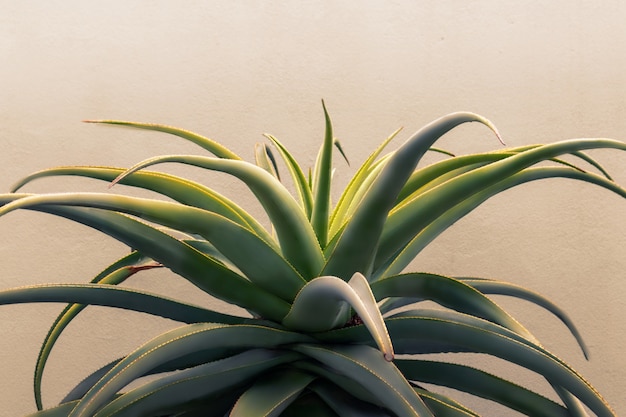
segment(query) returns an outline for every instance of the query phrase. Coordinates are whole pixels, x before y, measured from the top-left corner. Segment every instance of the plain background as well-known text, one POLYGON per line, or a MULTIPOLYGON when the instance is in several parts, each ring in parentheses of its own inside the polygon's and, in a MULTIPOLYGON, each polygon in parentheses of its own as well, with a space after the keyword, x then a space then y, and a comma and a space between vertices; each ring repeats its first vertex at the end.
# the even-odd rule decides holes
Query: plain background
MULTIPOLYGON (((626 139, 626 3, 619 1, 338 1, 21 1, 0 1, 0 190, 5 192, 18 178, 45 167, 69 164, 128 166, 152 155, 197 152, 192 144, 161 134, 82 124, 80 120, 106 118, 165 123, 194 130, 218 140, 249 159, 263 132, 273 133, 289 147, 304 166, 311 165, 323 134, 322 97, 327 103, 337 134, 354 167, 361 163, 373 147, 399 126, 405 126, 395 146, 424 124, 447 113, 460 110, 479 112, 496 123, 509 146, 593 136, 626 139)), ((626 201, 606 191, 564 179, 526 185, 493 198, 434 242, 413 264, 415 270, 506 279, 543 293, 569 312, 583 334, 592 354, 586 363, 569 334, 556 319, 532 305, 498 298, 553 351, 568 360, 600 390, 618 413, 626 416, 626 357, 622 351, 626 336, 626 201)), ((47 282, 85 282, 128 249, 85 227, 39 213, 19 212, 0 219, 0 288, 47 282)), ((173 324, 135 314, 91 308, 71 326, 52 355, 44 383, 44 402, 53 405, 82 376, 173 324)), ((0 416, 19 416, 34 410, 30 381, 39 344, 61 305, 0 306, 0 416)), ((440 145, 458 154, 500 147, 485 127, 468 124, 447 135, 440 145)), ((179 279, 160 273, 148 273, 129 284, 201 302, 207 300, 179 279)), ((33 183, 26 191, 106 190, 106 184, 60 179, 33 183)), ((593 152, 621 184, 626 184, 626 155, 617 151, 593 152)), ((221 177, 202 179, 248 204, 251 200, 247 191, 221 177)), ((342 187, 354 171, 337 158, 336 187, 342 187)), ((476 361, 509 375, 533 378, 481 357, 476 361)), ((506 415, 493 404, 469 401, 487 415, 506 415)))

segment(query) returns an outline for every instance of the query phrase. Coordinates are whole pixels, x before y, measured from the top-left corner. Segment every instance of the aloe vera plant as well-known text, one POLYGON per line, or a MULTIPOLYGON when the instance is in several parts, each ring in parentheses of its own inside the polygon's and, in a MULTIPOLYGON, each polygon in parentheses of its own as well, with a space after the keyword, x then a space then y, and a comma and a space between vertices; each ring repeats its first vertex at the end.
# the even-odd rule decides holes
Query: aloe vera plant
POLYGON ((390 153, 384 149, 397 132, 382 143, 360 166, 334 206, 331 202, 332 156, 337 144, 325 106, 325 136, 315 165, 308 174, 280 141, 268 134, 269 145, 257 146, 255 163, 247 162, 225 147, 198 134, 168 126, 106 120, 97 122, 163 132, 189 140, 212 155, 167 155, 143 161, 131 168, 77 166, 53 168, 34 173, 18 182, 10 193, 0 195, 0 216, 21 208, 57 215, 96 229, 133 248, 128 255, 114 261, 88 283, 36 285, 0 291, 0 304, 47 302, 67 303, 42 344, 34 374, 35 417, 176 416, 400 416, 474 416, 478 414, 438 387, 448 387, 494 401, 530 416, 583 416, 589 410, 600 417, 615 415, 605 400, 575 369, 541 345, 530 332, 488 297, 492 294, 504 294, 540 305, 564 321, 586 354, 582 339, 566 314, 546 298, 505 281, 405 271, 411 260, 441 233, 492 196, 514 186, 536 180, 561 177, 593 183, 626 198, 626 192, 584 150, 602 148, 626 150, 625 142, 605 139, 580 139, 459 156, 448 155, 438 162, 422 167, 420 161, 442 135, 463 123, 479 122, 500 137, 492 123, 474 113, 454 113, 431 122, 390 153), (41 393, 42 379, 51 350, 68 324, 89 305, 116 307, 171 319, 182 323, 91 374, 58 405, 44 409, 41 393), (122 285, 133 275, 152 268, 167 268, 212 296, 248 310, 249 316, 239 316, 122 285), (195 181, 148 169, 168 161, 226 173, 242 181, 255 195, 270 220, 271 230, 229 198, 195 181), (559 402, 489 372, 425 355, 446 352, 474 352, 492 355, 530 370, 545 378, 559 402), (80 176, 153 191, 168 199, 151 199, 108 193, 31 194, 18 191, 40 177, 80 176), (288 172, 293 196, 278 178, 277 156, 288 172), (559 159, 572 154, 580 165, 559 159), (425 308, 423 301, 435 302, 440 308, 425 308))

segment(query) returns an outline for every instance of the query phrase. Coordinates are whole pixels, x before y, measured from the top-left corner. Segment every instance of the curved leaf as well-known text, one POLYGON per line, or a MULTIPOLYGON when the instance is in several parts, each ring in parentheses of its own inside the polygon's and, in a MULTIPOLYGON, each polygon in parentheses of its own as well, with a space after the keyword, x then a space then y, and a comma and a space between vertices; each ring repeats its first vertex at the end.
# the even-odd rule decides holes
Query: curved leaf
POLYGON ((363 386, 387 408, 398 415, 404 416, 427 417, 433 415, 420 398, 414 391, 397 368, 390 362, 383 360, 376 349, 362 345, 346 345, 329 347, 322 345, 299 344, 294 346, 293 349, 317 360, 334 370, 352 379, 354 383, 363 386))
POLYGON ((575 338, 581 348, 586 359, 589 359, 589 352, 584 341, 582 336, 566 312, 545 297, 535 292, 514 284, 506 282, 488 279, 472 277, 463 277, 458 279, 484 293, 489 294, 496 294, 509 296, 525 300, 533 303, 545 309, 557 317, 565 325, 575 338))
POLYGON ((0 305, 13 304, 45 302, 71 303, 112 307, 141 312, 185 323, 207 322, 237 324, 246 321, 246 318, 228 315, 154 294, 134 289, 124 288, 106 284, 39 284, 0 291, 0 305))
POLYGON ((291 195, 277 179, 261 168, 246 162, 184 155, 173 155, 149 159, 138 164, 128 170, 117 179, 120 180, 137 171, 151 165, 167 162, 179 162, 228 173, 242 180, 251 189, 265 209, 276 230, 284 256, 307 279, 317 276, 323 264, 323 256, 316 236, 305 214, 291 195))
POLYGON ((179 274, 204 291, 217 297, 258 313, 263 317, 280 321, 288 312, 289 304, 277 297, 265 291, 188 244, 150 226, 123 214, 96 209, 75 207, 43 206, 32 208, 71 219, 97 229, 134 248, 179 274))
POLYGON ((287 149, 272 135, 266 134, 265 136, 271 141, 279 152, 285 163, 290 173, 300 200, 301 205, 307 216, 309 219, 311 217, 313 202, 312 192, 309 186, 309 184, 301 168, 295 159, 287 149))
MULTIPOLYGON (((537 180, 561 177, 583 181, 603 187, 626 198, 626 190, 615 183, 595 174, 582 172, 575 169, 559 167, 538 167, 525 169, 484 188, 481 184, 474 185, 474 194, 459 201, 450 203, 440 201, 440 206, 429 206, 428 198, 439 199, 438 189, 432 189, 433 195, 427 193, 417 198, 399 210, 409 209, 416 213, 420 213, 420 217, 414 214, 409 218, 407 211, 402 220, 390 217, 388 224, 389 230, 393 228, 400 232, 402 223, 407 230, 411 229, 413 224, 420 223, 417 234, 400 250, 389 257, 387 262, 382 262, 385 253, 397 246, 395 241, 390 240, 381 242, 374 277, 393 275, 402 271, 425 247, 450 226, 490 198, 508 189, 518 185, 537 180), (418 218, 427 217, 429 222, 421 223, 418 218)), ((441 184, 442 190, 448 184, 441 184)))
POLYGON ((372 263, 388 213, 392 208, 402 187, 421 158, 428 149, 439 137, 460 124, 474 121, 482 123, 496 131, 492 124, 480 116, 470 113, 455 113, 439 119, 426 126, 418 132, 396 151, 389 159, 380 173, 369 188, 366 194, 343 231, 336 245, 325 266, 322 274, 338 276, 344 279, 358 271, 369 277, 371 271, 372 263))
POLYGON ((376 255, 375 270, 392 257, 417 235, 420 231, 431 224, 443 212, 468 199, 477 193, 510 177, 528 167, 537 163, 565 154, 586 149, 611 148, 621 150, 626 150, 626 143, 605 139, 578 139, 554 143, 529 149, 504 159, 473 170, 452 179, 443 184, 424 193, 412 200, 410 204, 406 204, 389 214, 389 218, 380 237, 380 241, 376 255), (421 213, 417 217, 414 213, 421 213))
POLYGON ((293 369, 286 369, 264 375, 242 394, 237 401, 231 411, 229 417, 276 417, 296 399, 315 378, 315 376, 293 369))
POLYGON ((456 279, 436 274, 418 273, 408 273, 382 279, 372 283, 372 291, 378 300, 389 297, 400 297, 410 303, 426 299, 434 301, 443 306, 488 320, 501 325, 538 344, 533 335, 516 320, 491 300, 472 287, 456 279))
POLYGON ((301 334, 293 333, 269 327, 254 325, 220 325, 208 323, 199 323, 187 325, 164 333, 145 344, 124 358, 87 393, 73 411, 70 417, 85 417, 90 416, 110 401, 117 392, 129 383, 153 369, 167 362, 184 357, 195 352, 200 352, 210 348, 229 348, 235 350, 263 348, 274 348, 282 345, 308 341, 309 338, 301 334))
POLYGON ((351 306, 360 317, 383 354, 385 360, 389 361, 393 360, 393 348, 382 317, 370 289, 367 281, 362 274, 356 273, 348 283, 336 277, 329 276, 319 277, 312 280, 303 288, 294 301, 290 311, 284 318, 283 323, 288 328, 312 332, 326 331, 346 323, 349 317, 351 306))
POLYGON ((497 402, 526 415, 541 417, 569 417, 567 409, 560 405, 523 387, 483 371, 463 365, 443 362, 410 359, 394 361, 396 365, 409 380, 449 387, 497 402))
MULTIPOLYGON (((224 196, 205 186, 193 181, 166 173, 149 171, 140 171, 124 177, 119 183, 125 185, 149 190, 171 198, 176 201, 188 205, 204 209, 221 215, 252 230, 268 242, 273 242, 272 237, 259 222, 238 205, 224 196)), ((15 192, 30 182, 40 178, 55 176, 78 176, 111 182, 127 170, 123 168, 84 166, 73 166, 52 168, 36 172, 22 179, 12 187, 11 192, 15 192)))
POLYGON ((289 302, 293 300, 298 292, 306 282, 290 264, 266 242, 249 230, 219 215, 189 206, 165 201, 99 193, 74 193, 70 194, 44 194, 23 198, 6 205, 0 209, 0 216, 14 209, 49 205, 60 206, 76 206, 98 208, 131 214, 152 222, 158 223, 182 232, 201 235, 234 264, 251 281, 267 291, 289 302), (278 275, 281 279, 277 280, 278 275))
POLYGON ((120 396, 106 405, 96 413, 93 417, 128 417, 140 415, 152 415, 169 411, 179 411, 188 408, 194 408, 194 403, 204 399, 210 395, 225 395, 229 397, 231 393, 248 384, 257 376, 277 366, 293 360, 299 356, 292 352, 283 352, 261 349, 253 349, 230 357, 177 372, 146 383, 120 396))
POLYGON ((160 124, 134 122, 114 120, 85 120, 86 123, 108 124, 149 130, 163 132, 177 136, 196 144, 206 150, 221 158, 239 160, 242 159, 233 152, 214 140, 205 137, 187 130, 160 124))

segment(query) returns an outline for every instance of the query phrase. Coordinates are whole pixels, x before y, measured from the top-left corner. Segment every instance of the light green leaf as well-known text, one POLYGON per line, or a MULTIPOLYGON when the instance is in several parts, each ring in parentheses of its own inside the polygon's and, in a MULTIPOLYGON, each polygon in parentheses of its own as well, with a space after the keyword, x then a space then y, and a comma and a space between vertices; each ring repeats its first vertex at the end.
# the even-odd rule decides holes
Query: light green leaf
POLYGON ((273 247, 249 230, 217 214, 185 205, 164 201, 108 194, 92 193, 78 193, 66 194, 40 194, 18 200, 1 208, 0 216, 14 209, 49 205, 90 207, 126 213, 172 228, 178 231, 202 236, 233 263, 251 281, 267 291, 289 302, 293 300, 298 292, 306 282, 294 269, 273 247), (277 275, 282 280, 276 280, 277 275))
POLYGON ((341 226, 345 223, 347 214, 352 206, 358 191, 366 189, 365 183, 367 178, 369 178, 372 171, 372 167, 380 154, 388 144, 401 130, 401 128, 395 131, 372 152, 366 160, 359 168, 343 191, 332 213, 330 221, 330 236, 334 236, 338 231, 341 226))
POLYGON ((256 143, 255 146, 255 159, 257 166, 261 167, 272 175, 280 181, 280 177, 275 159, 265 143, 256 143))
POLYGON ((291 175, 292 180, 294 184, 300 200, 300 203, 308 218, 310 219, 312 211, 313 201, 312 192, 308 181, 298 163, 289 151, 272 135, 266 134, 265 136, 273 143, 283 159, 291 175))
MULTIPOLYGON (((406 208, 420 213, 420 217, 428 217, 430 222, 420 223, 422 228, 401 250, 389 257, 386 263, 382 262, 382 255, 378 260, 375 267, 374 277, 393 275, 402 271, 425 247, 450 226, 490 198, 508 189, 518 185, 537 180, 561 177, 583 181, 603 187, 626 198, 626 190, 615 183, 595 174, 583 172, 571 168, 557 167, 536 167, 525 169, 491 185, 475 184, 474 194, 459 201, 440 202, 439 206, 424 207, 429 197, 434 199, 439 197, 438 189, 433 189, 432 194, 428 192, 406 204, 406 208)), ((417 216, 413 215, 409 221, 406 217, 402 220, 391 217, 388 222, 389 228, 401 229, 396 222, 403 222, 408 229, 412 226, 407 223, 417 222, 417 216)), ((388 246, 397 246, 395 241, 390 240, 381 243, 380 254, 389 252, 388 246)), ((448 186, 447 183, 440 186, 442 191, 448 186)), ((405 210, 404 206, 397 211, 405 210)))
POLYGON ((510 177, 528 167, 537 163, 554 158, 560 155, 587 149, 611 148, 621 150, 626 150, 626 143, 607 139, 576 139, 539 146, 487 165, 458 176, 412 200, 410 204, 406 204, 390 213, 381 236, 376 256, 375 269, 383 264, 400 250, 424 228, 434 221, 443 212, 466 200, 475 194, 510 177), (419 212, 419 216, 414 215, 419 212))
POLYGON ((117 179, 121 180, 132 173, 151 165, 167 162, 178 162, 197 166, 212 170, 226 172, 242 180, 251 189, 265 209, 276 230, 283 254, 288 261, 307 279, 317 276, 323 264, 323 255, 315 234, 305 214, 291 195, 277 179, 261 168, 247 162, 185 155, 172 155, 149 159, 138 164, 128 170, 117 179))
MULTIPOLYGON (((238 205, 224 196, 205 186, 193 181, 166 173, 149 171, 140 171, 124 177, 119 183, 152 191, 184 204, 196 207, 219 214, 235 222, 251 229, 266 241, 273 242, 272 237, 259 222, 238 205)), ((77 176, 96 179, 111 182, 127 170, 123 168, 82 166, 52 168, 36 172, 24 178, 14 185, 11 192, 15 192, 30 182, 40 178, 55 176, 77 176)))
POLYGON ((325 105, 322 100, 325 120, 325 135, 313 175, 313 206, 311 218, 311 223, 321 247, 325 247, 328 239, 328 226, 330 207, 330 199, 332 168, 332 161, 333 139, 332 124, 325 105))
POLYGON ((219 143, 213 140, 187 130, 161 124, 143 123, 115 120, 86 120, 87 123, 94 123, 116 125, 162 132, 177 136, 196 144, 206 150, 221 158, 240 160, 240 157, 219 143))
POLYGON ((280 321, 288 312, 289 304, 277 297, 263 290, 238 274, 189 245, 149 225, 122 214, 98 209, 75 207, 43 206, 34 208, 36 210, 44 210, 49 213, 62 216, 97 229, 134 248, 185 278, 202 290, 219 298, 256 312, 263 317, 280 321))
POLYGON ((367 276, 371 273, 372 263, 388 213, 392 208, 404 184, 423 155, 434 142, 445 133, 462 123, 478 121, 496 130, 489 121, 477 115, 470 113, 455 113, 437 120, 428 125, 419 131, 391 156, 380 173, 369 188, 366 194, 342 233, 340 238, 325 266, 322 274, 338 276, 344 279, 356 272, 360 272, 367 276))

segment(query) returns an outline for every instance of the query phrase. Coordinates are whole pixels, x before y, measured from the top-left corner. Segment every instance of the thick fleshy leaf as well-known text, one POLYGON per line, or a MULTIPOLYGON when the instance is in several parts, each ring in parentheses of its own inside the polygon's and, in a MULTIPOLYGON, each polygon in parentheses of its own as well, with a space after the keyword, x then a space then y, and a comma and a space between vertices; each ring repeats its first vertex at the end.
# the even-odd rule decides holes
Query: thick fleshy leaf
POLYGON ((481 292, 487 294, 493 294, 509 296, 525 300, 533 303, 545 309, 554 315, 565 324, 576 340, 581 348, 586 359, 589 359, 589 352, 584 341, 582 336, 571 319, 564 310, 544 296, 515 284, 496 280, 472 277, 460 277, 459 280, 475 288, 481 292))
MULTIPOLYGON (((482 187, 481 183, 475 186, 474 194, 448 207, 444 202, 438 207, 429 207, 427 212, 418 206, 426 201, 420 196, 406 206, 415 205, 414 210, 422 216, 430 216, 430 222, 424 223, 418 233, 398 252, 389 257, 387 262, 382 262, 382 255, 376 267, 373 277, 382 277, 396 274, 400 272, 431 242, 453 224, 479 206, 488 199, 512 187, 536 180, 556 178, 565 178, 583 181, 605 188, 621 196, 626 198, 626 190, 615 183, 599 175, 562 167, 536 167, 523 170, 489 186, 482 187)), ((396 246, 395 242, 387 241, 388 245, 382 241, 380 251, 384 254, 389 245, 396 246)), ((411 227, 410 223, 416 222, 418 216, 412 216, 409 221, 406 217, 403 221, 407 228, 411 227)), ((389 220, 389 224, 393 224, 397 219, 389 220)), ((433 199, 438 194, 432 194, 433 199)), ((446 183, 440 187, 447 187, 446 183)))
MULTIPOLYGON (((257 220, 235 203, 224 196, 205 186, 193 181, 166 173, 143 170, 124 177, 119 183, 125 185, 149 190, 168 197, 181 203, 216 213, 252 230, 265 240, 271 243, 272 237, 257 220)), ((96 179, 111 182, 127 170, 124 168, 81 166, 51 168, 36 172, 22 179, 12 187, 11 192, 15 192, 30 182, 40 178, 59 176, 77 176, 96 179)))
MULTIPOLYGON (((382 279, 372 283, 372 291, 378 300, 389 297, 397 297, 409 303, 425 300, 432 300, 445 307, 486 319, 503 326, 527 338, 536 342, 534 336, 517 321, 491 300, 477 290, 466 284, 453 278, 435 274, 421 273, 408 273, 382 279)), ((406 304, 400 303, 398 307, 406 304)))
POLYGON ((197 145, 221 158, 240 160, 241 158, 233 152, 214 140, 205 137, 190 131, 171 126, 159 124, 112 120, 87 120, 84 122, 91 123, 108 124, 155 131, 171 134, 187 140, 197 145))
POLYGON ((427 406, 432 410, 433 414, 439 417, 480 417, 479 415, 468 408, 446 396, 423 389, 415 387, 413 388, 427 406))
POLYGON ((307 336, 273 328, 255 325, 220 325, 208 323, 201 323, 187 325, 161 334, 124 358, 86 394, 72 413, 70 417, 88 417, 110 401, 118 391, 137 378, 156 368, 164 363, 212 348, 223 348, 237 350, 264 348, 273 348, 288 344, 305 342, 311 340, 307 336))
POLYGON ((256 312, 263 317, 280 321, 288 312, 289 304, 255 285, 238 274, 184 242, 147 224, 131 218, 126 215, 98 209, 76 207, 42 206, 34 209, 65 217, 97 229, 134 248, 182 276, 201 289, 219 298, 256 312))
POLYGON ((307 345, 295 345, 293 349, 317 360, 339 373, 352 379, 354 383, 364 387, 387 408, 399 416, 433 417, 433 415, 393 363, 385 361, 375 349, 362 345, 345 345, 339 346, 307 345))
POLYGON ((306 177, 303 172, 300 166, 290 152, 286 149, 284 145, 277 140, 274 136, 267 134, 265 136, 272 142, 280 154, 291 175, 292 180, 294 184, 300 200, 300 203, 308 218, 310 218, 312 213, 313 201, 312 192, 306 177))
POLYGON ((247 318, 228 315, 154 294, 135 289, 126 288, 105 284, 39 284, 0 291, 0 305, 43 302, 72 303, 112 307, 141 312, 185 323, 207 322, 235 324, 245 322, 247 318))
MULTIPOLYGON (((34 382, 34 391, 37 408, 42 410, 41 387, 42 377, 47 360, 53 347, 61 334, 67 326, 87 305, 81 304, 69 304, 57 317, 45 337, 39 352, 35 367, 34 382)), ((152 261, 147 259, 141 254, 135 251, 119 260, 108 267, 94 278, 91 283, 98 284, 117 285, 126 280, 127 278, 143 269, 155 267, 152 261)))
POLYGON ((492 124, 480 116, 470 113, 455 113, 437 120, 431 123, 419 131, 402 146, 389 158, 381 172, 369 188, 341 235, 323 270, 323 275, 332 275, 347 279, 355 272, 360 272, 367 276, 370 275, 373 259, 379 243, 380 236, 386 221, 387 215, 394 205, 398 195, 406 181, 423 155, 434 142, 444 134, 460 124, 468 122, 481 122, 496 131, 492 124))
POLYGON ((259 375, 265 373, 270 369, 296 359, 300 356, 292 352, 282 352, 263 349, 253 349, 233 356, 180 371, 148 382, 116 398, 97 412, 93 417, 131 417, 139 415, 154 415, 154 413, 177 412, 186 408, 193 409, 195 404, 211 395, 223 395, 228 396, 249 384, 259 375))
POLYGON ((310 388, 316 393, 341 417, 392 417, 387 410, 361 400, 355 398, 331 382, 317 381, 310 388))
POLYGON ((402 130, 398 129, 394 132, 375 149, 359 168, 350 181, 342 193, 332 213, 330 221, 330 236, 334 236, 345 222, 347 214, 354 201, 358 191, 366 189, 365 184, 366 180, 371 173, 371 169, 378 157, 391 140, 402 130))
POLYGON ((276 161, 266 144, 262 143, 257 143, 255 146, 255 159, 257 166, 261 167, 279 180, 280 178, 276 161))
POLYGON ((76 206, 97 208, 130 214, 174 229, 178 231, 202 236, 233 263, 248 279, 262 288, 290 303, 306 282, 280 254, 275 251, 273 247, 249 230, 219 215, 192 207, 171 202, 118 195, 94 193, 74 193, 70 195, 64 194, 40 194, 18 200, 1 208, 0 215, 14 209, 49 205, 62 206, 76 206))
POLYGON ((523 387, 483 371, 463 365, 443 362, 408 359, 395 360, 395 365, 399 368, 408 380, 448 387, 494 401, 525 414, 540 417, 568 417, 568 412, 564 407, 523 387))
POLYGON ((522 338, 502 327, 483 320, 446 311, 431 311, 426 315, 418 311, 406 313, 405 318, 387 319, 387 325, 396 348, 400 353, 410 353, 411 340, 418 340, 422 338, 455 344, 480 352, 496 356, 534 371, 542 375, 552 384, 560 385, 580 399, 598 416, 615 416, 608 404, 590 384, 567 364, 541 347, 522 338), (401 352, 397 345, 409 350, 401 352))
POLYGON ((332 170, 333 135, 332 124, 324 103, 322 102, 325 120, 325 135, 318 157, 315 169, 313 173, 313 207, 311 217, 311 223, 321 247, 325 247, 328 239, 328 227, 330 208, 330 197, 332 170))
POLYGON ((275 372, 266 374, 258 380, 240 396, 231 411, 229 417, 278 417, 304 390, 315 378, 315 376, 295 369, 286 369, 275 372))
POLYGON ((376 256, 375 269, 384 264, 425 228, 438 218, 442 213, 473 196, 477 193, 508 178, 530 166, 563 154, 589 149, 597 149, 608 148, 622 150, 626 150, 626 143, 605 139, 578 139, 554 143, 529 149, 458 176, 431 190, 422 194, 406 204, 390 213, 381 236, 376 256), (419 212, 419 216, 414 215, 419 212))
POLYGON ((185 155, 172 155, 149 159, 138 164, 119 176, 118 181, 126 176, 151 165, 167 162, 175 162, 193 165, 209 169, 228 173, 242 180, 252 191, 265 209, 276 230, 282 251, 287 260, 307 279, 317 276, 323 264, 323 255, 315 234, 305 214, 284 186, 269 173, 255 165, 242 161, 228 160, 185 155))
POLYGON ((393 348, 382 317, 368 283, 362 274, 356 273, 348 283, 336 277, 329 276, 319 277, 312 280, 302 289, 294 301, 290 311, 284 319, 282 324, 289 328, 311 332, 323 332, 347 323, 350 313, 350 306, 354 309, 369 331, 387 361, 393 360, 393 348))

